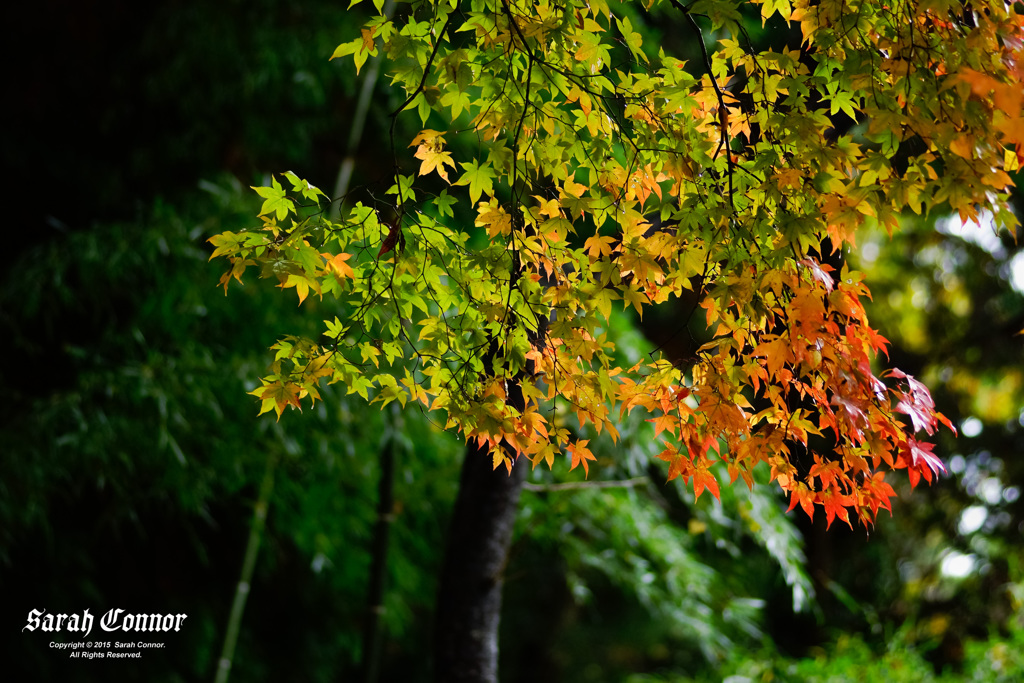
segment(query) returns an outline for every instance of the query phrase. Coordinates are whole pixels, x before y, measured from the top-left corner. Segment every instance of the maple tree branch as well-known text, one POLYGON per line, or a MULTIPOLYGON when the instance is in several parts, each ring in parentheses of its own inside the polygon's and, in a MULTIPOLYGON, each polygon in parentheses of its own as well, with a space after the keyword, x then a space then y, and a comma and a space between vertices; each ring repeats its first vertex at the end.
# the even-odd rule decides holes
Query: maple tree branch
POLYGON ((716 95, 719 107, 718 111, 721 135, 721 147, 724 147, 726 156, 730 206, 735 213, 734 197, 733 172, 733 164, 728 134, 728 116, 723 93, 712 70, 711 60, 700 28, 693 17, 689 9, 678 0, 670 0, 671 4, 682 12, 697 35, 703 62, 716 95))
POLYGON ((635 477, 630 479, 622 480, 592 481, 569 482, 554 484, 535 484, 528 482, 523 484, 524 489, 533 492, 557 492, 574 490, 616 488, 631 488, 650 481, 648 477, 635 477))
POLYGON ((458 8, 457 6, 449 15, 438 36, 431 53, 424 66, 424 73, 417 87, 409 97, 394 111, 389 115, 392 119, 396 118, 423 90, 427 79, 428 79, 433 61, 441 44, 442 37, 447 33, 458 8))
POLYGON ((396 186, 398 191, 398 216, 396 220, 400 224, 403 216, 402 209, 404 202, 400 176, 394 142, 394 135, 397 118, 416 97, 422 93, 430 73, 433 61, 440 47, 443 37, 447 34, 453 19, 459 8, 459 2, 448 16, 438 36, 431 53, 424 66, 424 73, 417 87, 402 104, 390 114, 391 124, 389 131, 390 144, 394 161, 396 186))
MULTIPOLYGON (((360 144, 371 99, 379 77, 380 65, 383 60, 383 55, 380 51, 377 56, 372 59, 361 88, 347 142, 345 155, 337 175, 331 202, 328 209, 328 217, 332 220, 337 220, 340 216, 342 203, 348 191, 355 163, 356 153, 360 144)), ((390 19, 394 10, 395 0, 387 0, 382 13, 390 19)))

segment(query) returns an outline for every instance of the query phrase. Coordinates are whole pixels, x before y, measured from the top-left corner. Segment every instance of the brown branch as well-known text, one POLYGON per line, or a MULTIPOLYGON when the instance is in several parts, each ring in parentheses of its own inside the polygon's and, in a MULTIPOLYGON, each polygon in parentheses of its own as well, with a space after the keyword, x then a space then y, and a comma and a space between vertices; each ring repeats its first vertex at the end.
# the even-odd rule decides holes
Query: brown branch
POLYGON ((589 489, 620 488, 627 488, 640 485, 649 481, 649 477, 636 477, 626 480, 622 480, 570 482, 555 484, 535 484, 527 482, 523 484, 524 489, 533 492, 554 492, 589 489))
POLYGON ((712 65, 709 53, 705 44, 702 32, 692 15, 689 8, 685 6, 678 0, 670 0, 671 4, 682 12, 697 35, 703 62, 713 86, 719 105, 719 115, 721 138, 720 148, 724 147, 726 155, 730 205, 735 212, 734 199, 733 171, 734 165, 732 159, 731 148, 727 129, 728 125, 727 110, 723 93, 712 70, 712 65))

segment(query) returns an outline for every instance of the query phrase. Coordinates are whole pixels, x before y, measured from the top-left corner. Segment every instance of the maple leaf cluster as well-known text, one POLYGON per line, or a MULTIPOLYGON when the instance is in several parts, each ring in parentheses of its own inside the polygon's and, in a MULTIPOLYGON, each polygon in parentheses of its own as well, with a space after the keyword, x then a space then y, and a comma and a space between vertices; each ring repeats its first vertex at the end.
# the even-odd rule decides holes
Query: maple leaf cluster
POLYGON ((215 254, 231 261, 223 286, 253 265, 305 300, 309 292, 336 299, 343 313, 326 323, 325 342, 287 338, 278 343, 273 369, 255 393, 266 413, 316 399, 319 381, 338 382, 370 402, 412 401, 443 415, 444 425, 489 448, 496 468, 522 459, 552 465, 561 452, 586 473, 596 459, 579 429, 588 423, 616 438, 615 419, 635 409, 646 412, 662 445, 668 473, 718 497, 715 463, 752 486, 759 466, 810 516, 820 505, 829 521, 873 520, 895 495, 885 472, 906 469, 912 485, 944 471, 928 439, 945 420, 921 382, 897 369, 879 370, 888 343, 866 320, 867 285, 841 261, 865 223, 898 230, 900 214, 947 206, 969 221, 987 209, 1001 228, 1016 225, 1005 195, 1023 156, 1022 81, 1024 18, 1001 2, 797 0, 683 4, 677 0, 648 0, 635 10, 693 33, 702 57, 689 65, 646 44, 629 17, 601 0, 453 0, 415 0, 400 19, 377 14, 334 57, 352 56, 358 69, 369 55, 383 53, 404 102, 394 115, 415 111, 425 127, 410 141, 415 153, 394 149, 395 182, 370 205, 354 202, 336 223, 300 206, 299 196, 316 205, 323 193, 287 173, 293 189, 256 188, 265 201, 259 229, 214 237, 215 254), (607 331, 616 306, 642 314, 652 306, 690 301, 703 315, 710 341, 685 358, 650 357, 629 367, 620 363, 607 331), (755 49, 739 23, 742 4, 800 27, 802 43, 755 49), (712 44, 694 16, 699 13, 718 39, 712 44), (426 129, 427 118, 450 123, 446 130, 426 129))

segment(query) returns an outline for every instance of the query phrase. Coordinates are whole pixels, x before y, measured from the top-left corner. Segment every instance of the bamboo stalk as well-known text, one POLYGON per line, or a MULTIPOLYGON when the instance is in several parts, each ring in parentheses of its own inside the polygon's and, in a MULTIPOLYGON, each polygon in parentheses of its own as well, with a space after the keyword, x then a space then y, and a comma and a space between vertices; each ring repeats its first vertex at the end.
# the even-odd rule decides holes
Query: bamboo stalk
POLYGON ((249 593, 256 560, 265 527, 270 498, 274 483, 274 474, 277 458, 272 452, 267 455, 265 471, 258 498, 255 507, 240 578, 237 585, 229 617, 223 645, 216 672, 215 683, 227 683, 231 668, 243 613, 249 593))
POLYGON ((385 595, 390 528, 394 518, 394 505, 393 492, 397 435, 402 428, 401 417, 396 404, 392 404, 393 408, 390 429, 386 435, 379 456, 380 476, 378 487, 377 521, 374 529, 366 615, 364 625, 361 666, 363 683, 376 683, 379 676, 380 664, 384 635, 380 622, 385 610, 384 599, 385 595))

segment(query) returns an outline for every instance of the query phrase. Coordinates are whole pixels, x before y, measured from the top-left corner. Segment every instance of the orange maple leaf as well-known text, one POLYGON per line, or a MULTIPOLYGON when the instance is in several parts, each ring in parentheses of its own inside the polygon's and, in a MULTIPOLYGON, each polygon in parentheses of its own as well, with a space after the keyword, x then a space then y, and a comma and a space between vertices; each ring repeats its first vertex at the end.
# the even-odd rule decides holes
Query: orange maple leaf
POLYGON ((829 489, 819 494, 818 500, 824 508, 827 516, 827 527, 828 529, 836 517, 846 522, 852 528, 852 524, 850 521, 847 508, 855 503, 853 496, 845 495, 834 489, 829 489))
POLYGON ((695 496, 695 499, 699 499, 700 495, 705 489, 709 490, 716 499, 720 501, 720 493, 718 483, 715 477, 706 466, 698 465, 695 469, 693 476, 695 496))
POLYGON ((351 254, 341 253, 334 255, 325 252, 320 254, 326 260, 325 271, 335 275, 340 280, 345 278, 354 279, 355 275, 354 270, 345 262, 351 258, 351 254))
POLYGON ((568 451, 572 457, 572 461, 570 469, 575 469, 578 465, 582 464, 585 471, 585 476, 589 476, 588 460, 592 460, 596 461, 595 457, 592 453, 586 446, 590 440, 580 440, 575 443, 568 445, 568 451))
POLYGON ((790 491, 791 495, 790 504, 787 513, 794 510, 798 503, 812 521, 814 514, 814 504, 818 495, 802 482, 795 482, 790 491))

